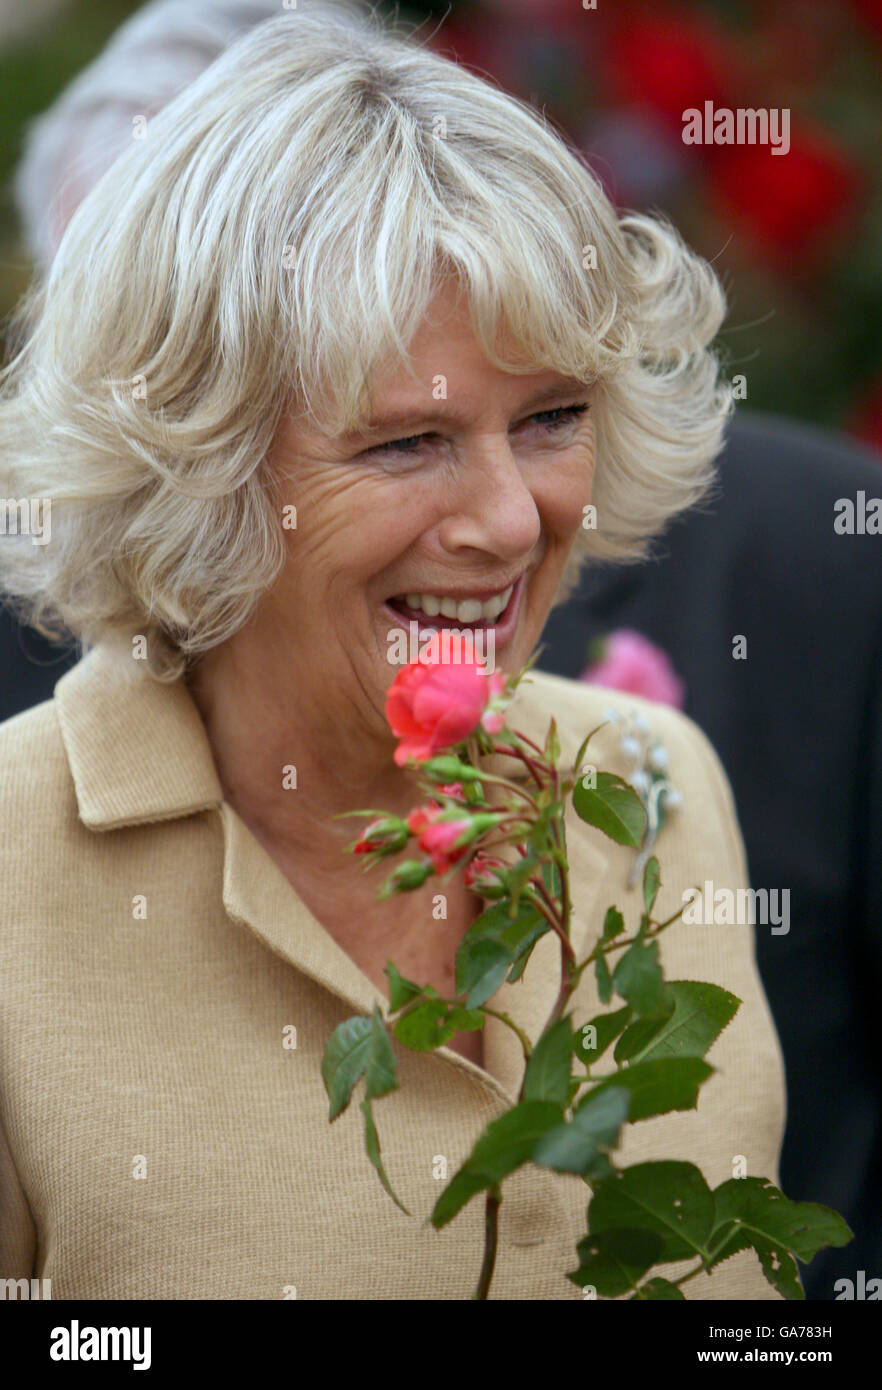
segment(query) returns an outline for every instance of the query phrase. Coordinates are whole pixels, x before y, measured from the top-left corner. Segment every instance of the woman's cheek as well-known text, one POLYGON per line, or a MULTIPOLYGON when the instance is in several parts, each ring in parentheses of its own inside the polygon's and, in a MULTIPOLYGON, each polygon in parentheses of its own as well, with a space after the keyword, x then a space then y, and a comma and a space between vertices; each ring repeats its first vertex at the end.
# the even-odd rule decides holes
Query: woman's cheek
POLYGON ((593 452, 584 448, 568 451, 567 457, 551 465, 543 477, 541 497, 536 497, 547 530, 562 540, 572 540, 581 528, 586 514, 585 510, 591 502, 593 475, 593 452))

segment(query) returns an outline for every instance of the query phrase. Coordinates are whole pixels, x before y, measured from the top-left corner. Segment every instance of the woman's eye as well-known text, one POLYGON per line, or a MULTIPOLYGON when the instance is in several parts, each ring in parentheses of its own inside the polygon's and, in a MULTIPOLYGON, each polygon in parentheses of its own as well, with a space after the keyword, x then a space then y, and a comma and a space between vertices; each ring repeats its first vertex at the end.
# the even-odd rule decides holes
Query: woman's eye
MULTIPOLYGON (((589 409, 588 403, 565 407, 560 407, 536 413, 528 418, 524 423, 536 422, 550 433, 575 420, 589 409)), ((421 446, 437 438, 435 434, 425 433, 393 440, 364 450, 365 455, 388 453, 403 455, 415 454, 421 446)))
POLYGON ((557 408, 539 413, 529 418, 552 430, 563 424, 567 424, 576 419, 588 410, 588 402, 578 405, 557 408))
POLYGON ((434 436, 428 434, 405 437, 385 443, 368 450, 369 453, 380 452, 388 452, 408 453, 415 452, 419 445, 434 436))

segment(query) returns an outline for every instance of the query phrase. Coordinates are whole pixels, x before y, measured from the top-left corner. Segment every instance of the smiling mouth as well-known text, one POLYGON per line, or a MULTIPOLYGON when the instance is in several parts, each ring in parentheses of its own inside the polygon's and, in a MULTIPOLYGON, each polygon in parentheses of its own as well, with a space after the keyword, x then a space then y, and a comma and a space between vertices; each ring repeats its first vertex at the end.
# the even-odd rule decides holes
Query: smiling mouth
POLYGON ((506 622, 518 601, 522 580, 522 575, 514 584, 482 601, 476 598, 459 599, 438 594, 412 592, 386 600, 386 606, 405 621, 415 621, 434 628, 493 628, 506 622))

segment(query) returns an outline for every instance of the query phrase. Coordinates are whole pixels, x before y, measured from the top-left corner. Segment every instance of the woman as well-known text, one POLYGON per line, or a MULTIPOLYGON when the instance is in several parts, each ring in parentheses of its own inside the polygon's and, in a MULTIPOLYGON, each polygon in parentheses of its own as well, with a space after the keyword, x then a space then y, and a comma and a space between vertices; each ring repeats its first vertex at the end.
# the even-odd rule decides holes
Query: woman
MULTIPOLYGON (((0 551, 4 588, 43 630, 73 630, 88 652, 47 703, 0 729, 4 881, 17 887, 0 909, 3 1157, 0 1276, 51 1278, 53 1298, 467 1298, 480 1262, 483 1217, 474 1203, 442 1234, 402 1215, 379 1189, 351 1112, 330 1127, 319 1065, 328 1037, 348 1014, 387 1004, 385 962, 448 993, 456 945, 480 906, 454 877, 444 918, 432 909, 438 885, 378 905, 378 882, 342 853, 353 826, 333 817, 364 805, 406 814, 418 798, 383 715, 395 635, 410 624, 471 626, 490 641, 496 666, 516 671, 535 648, 551 605, 568 592, 586 555, 631 556, 706 488, 731 402, 709 345, 723 316, 716 278, 661 221, 617 217, 588 170, 534 111, 352 10, 317 5, 256 27, 157 117, 82 203, 23 319, 23 347, 5 375, 0 416, 1 491, 50 505, 51 541, 7 535, 0 551)), ((753 961, 751 928, 676 927, 662 952, 668 977, 718 980, 744 1001, 709 1057, 718 1070, 694 1111, 663 1117, 628 1134, 623 1159, 689 1158, 716 1184, 740 1160, 774 1181, 785 1112, 781 1055, 753 961)), ((379 1115, 386 1166, 408 1209, 423 1218, 484 1125, 517 1095, 523 1062, 512 1033, 492 1021, 447 1049, 399 1057, 401 1086, 379 1115)), ((746 867, 728 785, 707 740, 681 715, 539 674, 518 693, 512 725, 543 734, 553 713, 569 756, 608 710, 641 709, 665 747, 685 804, 658 846, 670 913, 694 883, 743 886, 746 867)), ((525 1167, 505 1185, 495 1297, 581 1298, 565 1277, 584 1227, 584 1187, 576 1180, 525 1167)), ((590 942, 608 903, 639 912, 629 856, 575 821, 569 837, 577 945, 590 942)), ((541 1030, 556 996, 554 954, 537 948, 523 981, 497 997, 529 1033, 541 1030)), ((683 1288, 694 1298, 775 1297, 749 1251, 683 1288)), ((610 728, 597 740, 599 765, 628 771, 610 728)), ((587 971, 572 1012, 587 1021, 599 1005, 587 971)))

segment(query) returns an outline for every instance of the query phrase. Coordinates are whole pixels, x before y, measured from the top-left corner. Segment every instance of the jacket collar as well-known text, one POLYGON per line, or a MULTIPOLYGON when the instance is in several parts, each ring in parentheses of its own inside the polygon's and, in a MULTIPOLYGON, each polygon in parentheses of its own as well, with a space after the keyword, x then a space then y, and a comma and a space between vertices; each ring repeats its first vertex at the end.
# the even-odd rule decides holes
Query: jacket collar
POLYGON ((224 794, 215 770, 209 742, 195 704, 184 682, 163 685, 146 675, 143 664, 108 647, 98 645, 60 679, 54 691, 62 738, 73 778, 81 821, 90 829, 100 831, 170 819, 218 807, 224 794))
MULTIPOLYGON (((209 810, 219 813, 224 840, 223 903, 229 916, 251 930, 274 952, 360 1013, 370 1013, 377 1002, 385 1014, 389 1003, 308 909, 278 866, 224 798, 204 726, 185 682, 157 683, 132 658, 98 645, 56 684, 55 697, 62 737, 71 770, 82 824, 99 832, 181 818, 209 810)), ((560 974, 558 941, 551 934, 539 942, 521 982, 502 985, 491 1003, 536 1039, 554 1006, 560 974)), ((608 872, 608 859, 570 811, 568 842, 573 905, 572 940, 578 957, 584 954, 598 929, 597 899, 608 872)), ((523 1074, 523 1058, 517 1038, 505 1024, 488 1017, 484 1037, 484 1070, 447 1048, 438 1049, 448 1062, 477 1076, 511 1104, 523 1074)), ((570 684, 534 671, 517 691, 514 726, 542 745, 552 708, 559 715, 554 686, 570 684)), ((602 720, 609 692, 597 692, 595 710, 589 687, 582 687, 577 718, 557 718, 563 759, 572 758, 584 734, 602 720)))

